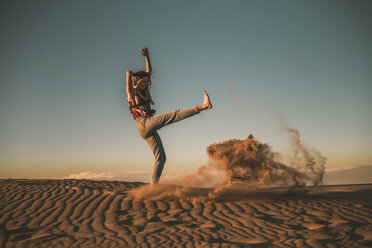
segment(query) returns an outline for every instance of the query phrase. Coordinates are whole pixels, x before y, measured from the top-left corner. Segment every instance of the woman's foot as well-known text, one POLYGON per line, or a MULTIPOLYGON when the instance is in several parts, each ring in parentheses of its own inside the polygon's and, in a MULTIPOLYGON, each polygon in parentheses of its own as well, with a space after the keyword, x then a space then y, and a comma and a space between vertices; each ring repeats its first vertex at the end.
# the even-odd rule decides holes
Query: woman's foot
POLYGON ((206 91, 204 90, 203 89, 204 95, 204 102, 200 105, 198 107, 199 110, 211 109, 212 107, 212 103, 211 105, 210 99, 206 91))

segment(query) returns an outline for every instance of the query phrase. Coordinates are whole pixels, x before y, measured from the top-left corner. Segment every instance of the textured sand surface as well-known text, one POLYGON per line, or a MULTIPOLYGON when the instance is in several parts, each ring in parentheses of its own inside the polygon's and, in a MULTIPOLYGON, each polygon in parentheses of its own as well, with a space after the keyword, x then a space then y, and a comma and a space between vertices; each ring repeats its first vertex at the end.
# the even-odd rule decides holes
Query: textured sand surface
POLYGON ((186 193, 176 194, 181 188, 173 186, 163 186, 157 191, 142 183, 78 180, 0 180, 0 247, 297 247, 372 247, 372 185, 309 187, 306 193, 293 195, 285 194, 283 189, 263 190, 258 193, 228 194, 212 201, 206 199, 208 189, 189 189, 186 193), (142 194, 140 200, 135 194, 142 194), (164 192, 174 192, 169 195, 164 192))

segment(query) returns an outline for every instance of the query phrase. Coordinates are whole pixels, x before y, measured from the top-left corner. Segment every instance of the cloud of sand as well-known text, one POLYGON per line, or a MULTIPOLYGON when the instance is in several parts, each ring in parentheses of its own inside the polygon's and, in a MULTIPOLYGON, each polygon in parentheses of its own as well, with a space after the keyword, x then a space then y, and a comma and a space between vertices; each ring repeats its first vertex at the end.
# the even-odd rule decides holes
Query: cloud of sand
POLYGON ((204 165, 198 168, 196 172, 186 175, 166 175, 161 179, 161 183, 185 186, 192 187, 213 188, 224 184, 228 181, 228 177, 226 171, 222 168, 217 167, 211 165, 211 163, 206 164, 208 165, 204 165))
MULTIPOLYGON (((280 112, 274 105, 268 102, 261 102, 255 112, 257 118, 261 119, 268 114, 273 123, 279 126, 279 132, 286 134, 290 142, 290 154, 279 154, 273 151, 269 144, 262 143, 250 135, 245 139, 241 140, 237 139, 228 140, 220 143, 212 144, 207 147, 207 153, 210 160, 207 165, 201 166, 195 173, 184 176, 180 176, 164 178, 160 181, 168 185, 145 186, 134 192, 134 197, 142 199, 161 199, 166 198, 197 199, 222 200, 233 196, 237 197, 258 192, 263 188, 276 187, 288 187, 289 191, 301 192, 301 187, 308 185, 317 185, 322 182, 325 166, 326 158, 317 151, 313 149, 309 149, 303 143, 299 131, 290 126, 285 115, 280 112), (210 187, 210 190, 199 188, 201 187, 210 187), (176 185, 181 185, 187 187, 181 187, 176 185), (169 187, 170 183, 174 186, 169 187)), ((228 90, 229 99, 236 100, 230 84, 228 90)))
MULTIPOLYGON (((300 132, 294 128, 290 126, 289 122, 287 118, 274 104, 269 101, 265 100, 261 100, 256 109, 256 116, 258 119, 262 119, 266 116, 272 122, 278 125, 278 132, 285 134, 289 138, 290 154, 284 154, 286 158, 286 164, 288 167, 296 169, 301 175, 305 173, 307 175, 307 179, 308 183, 315 185, 321 183, 325 168, 325 164, 327 159, 318 151, 314 149, 309 148, 304 145, 301 139, 300 132)), ((305 182, 303 180, 298 183, 301 184, 305 182)))
POLYGON ((183 199, 198 201, 237 199, 244 196, 251 195, 255 195, 259 192, 267 194, 269 192, 262 192, 261 188, 278 187, 288 187, 288 191, 293 192, 302 192, 301 187, 307 185, 316 185, 322 181, 324 170, 325 158, 315 151, 307 149, 301 142, 299 134, 296 130, 290 130, 294 156, 288 165, 276 161, 276 155, 268 144, 261 143, 251 135, 242 140, 234 139, 210 145, 207 149, 207 153, 210 159, 208 164, 200 167, 195 173, 184 176, 180 176, 166 177, 161 180, 161 184, 152 186, 146 185, 133 190, 131 193, 134 198, 138 200, 183 199))
POLYGON ((289 165, 278 162, 274 153, 268 144, 264 144, 253 138, 253 135, 249 135, 246 139, 242 140, 234 139, 219 143, 210 145, 207 149, 207 153, 211 160, 215 161, 214 165, 221 167, 225 170, 228 176, 228 181, 227 185, 240 184, 244 184, 256 187, 263 186, 288 186, 293 188, 310 184, 315 185, 321 182, 324 170, 325 158, 321 156, 318 152, 312 152, 305 148, 301 142, 298 131, 292 130, 293 147, 292 147, 294 155, 289 165))

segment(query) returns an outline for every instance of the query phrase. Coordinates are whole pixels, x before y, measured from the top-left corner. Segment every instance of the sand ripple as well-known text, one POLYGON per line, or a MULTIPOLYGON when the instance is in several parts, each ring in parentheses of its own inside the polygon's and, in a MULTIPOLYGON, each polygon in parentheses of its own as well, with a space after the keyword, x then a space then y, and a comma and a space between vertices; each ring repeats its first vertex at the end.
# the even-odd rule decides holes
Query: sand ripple
MULTIPOLYGON (((308 188, 308 192, 300 195, 275 194, 267 190, 258 194, 245 194, 211 200, 207 200, 203 196, 209 193, 205 190, 199 190, 197 196, 148 198, 139 200, 133 196, 133 189, 147 190, 146 185, 139 183, 79 180, 10 180, 0 180, 0 247, 372 247, 372 185, 319 187, 308 188)), ((163 186, 162 191, 174 191, 176 186, 163 186)))

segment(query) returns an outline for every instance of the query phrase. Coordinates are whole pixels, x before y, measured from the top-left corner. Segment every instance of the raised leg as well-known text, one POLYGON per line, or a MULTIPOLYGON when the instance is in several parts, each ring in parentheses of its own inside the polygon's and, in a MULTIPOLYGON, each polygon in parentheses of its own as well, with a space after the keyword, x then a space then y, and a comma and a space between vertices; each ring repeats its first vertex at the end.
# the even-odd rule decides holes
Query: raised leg
POLYGON ((159 129, 170 124, 177 122, 184 119, 192 116, 200 112, 200 110, 196 107, 192 107, 186 109, 173 111, 168 113, 156 116, 149 118, 146 119, 145 125, 146 135, 144 136, 150 136, 159 129))
POLYGON ((212 108, 212 103, 211 105, 210 99, 206 91, 204 91, 204 100, 202 104, 197 106, 188 108, 186 109, 173 111, 168 113, 156 116, 149 118, 147 118, 144 124, 144 132, 140 135, 146 138, 147 137, 152 135, 152 133, 165 126, 179 121, 192 116, 199 113, 201 111, 212 108))

